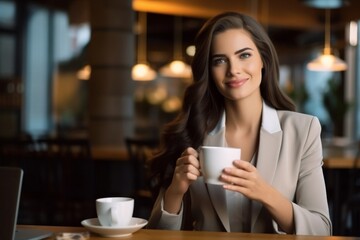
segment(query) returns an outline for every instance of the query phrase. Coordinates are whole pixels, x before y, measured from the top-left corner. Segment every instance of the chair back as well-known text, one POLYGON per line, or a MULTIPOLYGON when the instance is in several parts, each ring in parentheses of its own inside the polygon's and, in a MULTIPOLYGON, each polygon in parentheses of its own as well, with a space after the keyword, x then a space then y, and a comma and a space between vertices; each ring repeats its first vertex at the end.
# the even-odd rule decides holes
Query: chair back
POLYGON ((141 138, 126 138, 125 141, 129 158, 133 164, 135 184, 135 191, 144 190, 150 190, 152 186, 150 176, 151 175, 150 168, 150 160, 155 153, 159 145, 159 140, 150 138, 145 139, 141 138))
POLYGON ((357 150, 354 161, 352 169, 350 169, 350 177, 349 175, 350 183, 350 189, 349 193, 350 197, 353 195, 360 194, 360 141, 359 139, 356 146, 357 150))

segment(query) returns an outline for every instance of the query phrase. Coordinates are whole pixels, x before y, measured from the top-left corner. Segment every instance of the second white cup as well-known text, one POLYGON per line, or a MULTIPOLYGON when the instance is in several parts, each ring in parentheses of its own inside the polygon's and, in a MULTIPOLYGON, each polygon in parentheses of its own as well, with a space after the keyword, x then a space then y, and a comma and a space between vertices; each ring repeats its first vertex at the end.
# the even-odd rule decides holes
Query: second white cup
POLYGON ((239 148, 222 147, 210 146, 202 146, 200 149, 200 161, 201 169, 205 182, 210 184, 214 184, 221 185, 225 183, 219 180, 220 176, 224 168, 229 167, 233 167, 233 161, 241 159, 241 149, 239 148))
POLYGON ((100 198, 96 200, 96 210, 99 222, 103 226, 117 227, 121 227, 129 225, 133 215, 134 205, 134 199, 126 197, 107 197, 105 198, 100 198))

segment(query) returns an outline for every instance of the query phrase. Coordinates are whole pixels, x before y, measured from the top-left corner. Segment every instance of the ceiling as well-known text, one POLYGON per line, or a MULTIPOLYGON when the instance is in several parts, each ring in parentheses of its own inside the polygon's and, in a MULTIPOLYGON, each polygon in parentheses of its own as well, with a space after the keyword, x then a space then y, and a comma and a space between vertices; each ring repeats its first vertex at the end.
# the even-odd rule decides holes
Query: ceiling
MULTIPOLYGON (((137 12, 147 12, 147 48, 149 61, 158 66, 170 61, 173 56, 174 46, 174 23, 175 17, 182 19, 182 47, 184 48, 192 43, 197 32, 206 19, 219 13, 225 11, 238 11, 252 16, 256 19, 265 27, 278 51, 280 56, 290 56, 288 60, 294 59, 294 55, 298 53, 298 58, 309 55, 306 51, 318 47, 320 50, 324 41, 324 29, 325 9, 314 8, 305 4, 304 1, 320 1, 324 2, 341 1, 345 1, 348 3, 340 8, 331 9, 331 34, 332 45, 340 49, 344 47, 345 40, 345 25, 350 21, 360 19, 360 0, 133 0, 133 9, 137 12)), ((54 7, 60 7, 68 9, 71 4, 78 3, 88 4, 87 0, 32 0, 42 4, 54 7)))
MULTIPOLYGON (((360 19, 360 0, 132 0, 133 10, 152 13, 205 19, 224 11, 238 11, 252 16, 266 26, 273 26, 289 28, 312 29, 321 28, 324 14, 324 9, 311 7, 304 2, 319 2, 323 3, 338 2, 344 2, 345 4, 339 8, 332 9, 333 20, 340 25, 350 21, 360 19)), ((71 5, 85 5, 89 4, 90 0, 16 0, 20 2, 34 2, 54 8, 69 9, 71 5)))
MULTIPOLYGON (((133 6, 134 10, 161 14, 178 15, 187 17, 208 18, 224 11, 238 11, 253 16, 266 26, 273 26, 289 28, 312 29, 321 28, 324 9, 314 8, 305 4, 303 0, 215 0, 133 0, 133 6)), ((334 18, 336 17, 337 24, 343 24, 351 20, 355 20, 360 18, 360 1, 356 0, 346 0, 347 4, 340 8, 332 10, 334 18)), ((315 0, 324 2, 341 1, 339 0, 315 0)))
MULTIPOLYGON (((325 10, 308 6, 301 0, 186 0, 133 0, 133 7, 135 11, 148 12, 148 57, 150 62, 162 64, 171 60, 171 53, 174 46, 167 44, 173 38, 174 20, 174 16, 181 17, 183 22, 183 41, 185 46, 192 43, 196 33, 207 18, 224 11, 238 11, 253 16, 265 27, 274 43, 279 53, 280 58, 286 61, 303 60, 309 56, 309 52, 316 48, 322 49, 324 41, 324 32, 325 10)), ((339 49, 343 49, 345 41, 345 25, 352 20, 360 19, 360 1, 356 0, 347 0, 347 4, 339 8, 331 9, 331 17, 332 45, 339 49)), ((337 1, 335 0, 317 0, 320 1, 337 1)))

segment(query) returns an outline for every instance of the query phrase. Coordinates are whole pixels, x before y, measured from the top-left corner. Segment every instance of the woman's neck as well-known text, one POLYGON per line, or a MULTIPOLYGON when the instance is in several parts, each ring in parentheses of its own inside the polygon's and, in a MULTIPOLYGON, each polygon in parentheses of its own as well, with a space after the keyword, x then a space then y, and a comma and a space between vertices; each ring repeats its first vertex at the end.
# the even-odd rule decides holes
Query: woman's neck
POLYGON ((249 101, 245 100, 236 102, 229 102, 225 103, 226 119, 226 128, 235 131, 242 129, 242 130, 249 131, 258 130, 260 125, 261 120, 261 116, 263 103, 262 98, 255 100, 253 99, 249 101))
POLYGON ((226 141, 228 146, 241 148, 241 159, 247 161, 251 161, 252 158, 257 150, 258 146, 259 136, 259 132, 261 124, 262 106, 262 100, 261 97, 259 101, 252 101, 247 103, 243 102, 236 104, 228 104, 225 106, 226 114, 226 126, 225 135, 226 141))

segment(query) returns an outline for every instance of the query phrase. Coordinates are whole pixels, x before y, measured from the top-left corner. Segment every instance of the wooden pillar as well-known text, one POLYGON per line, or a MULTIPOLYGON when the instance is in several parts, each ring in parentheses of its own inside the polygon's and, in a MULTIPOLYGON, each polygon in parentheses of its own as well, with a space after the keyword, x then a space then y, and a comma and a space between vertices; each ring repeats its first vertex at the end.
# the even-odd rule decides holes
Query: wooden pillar
POLYGON ((89 81, 89 135, 92 146, 99 147, 123 147, 125 137, 133 134, 134 124, 134 103, 133 99, 134 85, 131 78, 131 69, 135 60, 135 37, 133 29, 135 14, 132 8, 132 0, 91 0, 90 9, 91 38, 89 46, 89 60, 92 70, 91 77, 89 81))

